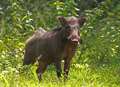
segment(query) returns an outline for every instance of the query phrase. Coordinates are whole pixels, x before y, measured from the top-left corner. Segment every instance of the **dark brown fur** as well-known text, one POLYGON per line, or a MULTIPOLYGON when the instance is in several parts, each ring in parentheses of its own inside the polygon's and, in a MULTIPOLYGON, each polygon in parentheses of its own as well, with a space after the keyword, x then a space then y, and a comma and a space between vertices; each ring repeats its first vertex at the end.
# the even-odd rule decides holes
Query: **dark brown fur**
POLYGON ((60 17, 58 18, 60 21, 62 26, 53 30, 48 32, 42 29, 37 30, 33 35, 33 36, 28 39, 26 43, 25 50, 24 60, 23 64, 25 65, 34 64, 34 63, 37 59, 39 63, 39 66, 37 70, 36 71, 38 75, 39 80, 41 80, 41 76, 42 74, 45 70, 49 64, 54 63, 56 67, 57 75, 59 77, 61 77, 61 71, 62 73, 61 66, 61 60, 64 60, 64 77, 67 78, 68 73, 70 65, 70 62, 75 53, 75 49, 76 49, 80 40, 79 32, 78 27, 78 23, 81 27, 82 26, 85 20, 84 18, 79 18, 73 17, 73 19, 70 19, 70 17, 67 19, 63 18, 65 17, 60 17), (73 26, 74 25, 76 26, 73 26))

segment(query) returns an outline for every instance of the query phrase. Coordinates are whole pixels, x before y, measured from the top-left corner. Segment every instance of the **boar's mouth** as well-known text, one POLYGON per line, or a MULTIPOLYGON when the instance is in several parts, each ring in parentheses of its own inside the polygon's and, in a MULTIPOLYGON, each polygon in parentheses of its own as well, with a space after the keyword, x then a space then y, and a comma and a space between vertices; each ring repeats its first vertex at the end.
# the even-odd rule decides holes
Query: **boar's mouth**
POLYGON ((69 40, 71 44, 75 45, 79 45, 80 39, 79 35, 78 37, 77 37, 70 35, 68 38, 68 42, 69 40))

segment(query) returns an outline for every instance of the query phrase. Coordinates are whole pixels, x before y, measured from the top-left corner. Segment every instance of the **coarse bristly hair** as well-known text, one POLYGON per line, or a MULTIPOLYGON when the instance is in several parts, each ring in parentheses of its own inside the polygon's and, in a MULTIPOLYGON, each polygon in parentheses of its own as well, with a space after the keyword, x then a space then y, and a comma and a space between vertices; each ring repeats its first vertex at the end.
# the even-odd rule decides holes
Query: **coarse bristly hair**
POLYGON ((57 71, 57 76, 60 77, 61 75, 61 60, 63 59, 65 61, 64 68, 65 78, 67 75, 69 70, 70 62, 75 53, 76 52, 72 50, 75 50, 77 48, 80 37, 79 35, 78 24, 80 20, 74 17, 69 18, 67 19, 63 17, 61 17, 59 18, 61 25, 60 27, 57 27, 50 31, 46 31, 41 29, 41 28, 34 33, 27 41, 26 45, 25 46, 25 52, 24 56, 23 65, 35 64, 36 60, 39 62, 38 70, 37 68, 36 72, 38 75, 39 81, 41 78, 41 76, 43 72, 44 72, 46 68, 49 64, 54 63, 56 67, 57 71), (66 27, 66 25, 68 26, 69 24, 70 23, 75 24, 74 29, 71 29, 74 27, 69 26, 69 27, 66 27), (69 39, 68 41, 68 37, 70 37, 69 39), (71 22, 69 21, 73 21, 71 22))

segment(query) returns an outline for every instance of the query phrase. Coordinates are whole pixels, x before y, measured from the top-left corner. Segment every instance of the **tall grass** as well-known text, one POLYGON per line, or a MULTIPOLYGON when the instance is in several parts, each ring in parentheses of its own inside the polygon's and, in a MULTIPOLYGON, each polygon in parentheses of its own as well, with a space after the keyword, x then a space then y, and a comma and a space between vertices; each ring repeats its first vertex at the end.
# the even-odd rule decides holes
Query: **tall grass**
POLYGON ((106 64, 102 66, 97 67, 95 66, 90 66, 86 64, 72 64, 70 71, 68 81, 67 79, 64 83, 63 77, 60 79, 58 79, 56 75, 55 68, 52 66, 48 67, 47 71, 43 74, 43 78, 41 82, 38 81, 35 71, 36 67, 37 66, 27 67, 28 69, 23 72, 21 71, 24 69, 20 68, 22 69, 18 71, 19 70, 12 69, 9 71, 4 72, 0 73, 0 86, 3 87, 119 87, 120 85, 120 78, 119 80, 120 72, 120 64, 111 64, 113 65, 106 64))

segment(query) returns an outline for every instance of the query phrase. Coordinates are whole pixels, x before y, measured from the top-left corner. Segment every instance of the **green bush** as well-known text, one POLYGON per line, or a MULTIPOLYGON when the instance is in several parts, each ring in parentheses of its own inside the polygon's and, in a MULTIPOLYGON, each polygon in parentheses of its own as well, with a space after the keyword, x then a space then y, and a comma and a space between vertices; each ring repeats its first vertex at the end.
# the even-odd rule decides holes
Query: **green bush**
MULTIPOLYGON (((71 87, 76 86, 76 87, 80 86, 92 87, 90 86, 101 87, 119 87, 120 83, 119 76, 120 76, 119 72, 120 68, 119 69, 120 63, 120 27, 120 1, 118 0, 105 0, 97 5, 96 3, 96 7, 92 9, 88 7, 92 7, 91 4, 87 3, 89 6, 80 5, 80 3, 77 3, 83 0, 51 0, 53 1, 47 0, 25 0, 27 1, 21 0, 1 0, 0 3, 0 84, 3 87, 37 87, 35 86, 42 87, 40 86, 46 87, 50 86, 51 87, 55 87, 60 85, 64 87, 64 86, 71 87), (37 78, 36 73, 35 75, 36 66, 26 68, 22 66, 22 60, 23 60, 25 40, 32 35, 33 32, 40 27, 42 27, 46 30, 49 30, 56 26, 59 26, 59 22, 56 20, 57 16, 79 16, 79 14, 84 15, 86 15, 85 16, 87 20, 85 25, 80 29, 81 35, 83 42, 78 48, 78 49, 72 63, 70 72, 70 76, 66 84, 62 80, 61 82, 57 80, 55 72, 54 67, 50 66, 43 76, 44 78, 43 82, 39 84, 37 78), (83 6, 83 8, 80 7, 83 6)), ((96 1, 97 0, 92 0, 91 3, 96 1)))

